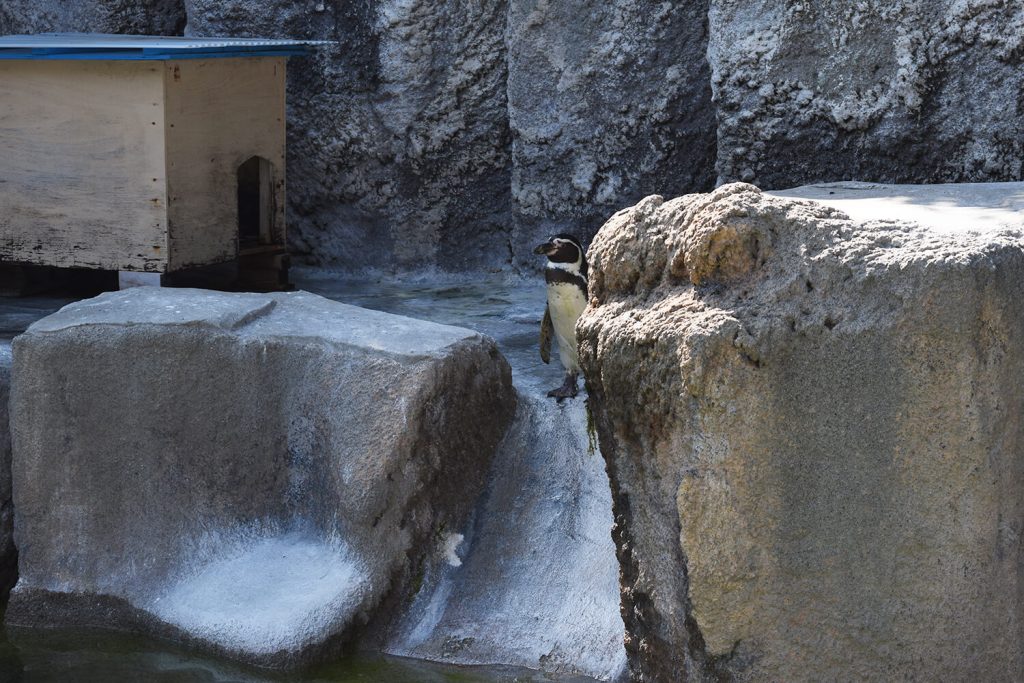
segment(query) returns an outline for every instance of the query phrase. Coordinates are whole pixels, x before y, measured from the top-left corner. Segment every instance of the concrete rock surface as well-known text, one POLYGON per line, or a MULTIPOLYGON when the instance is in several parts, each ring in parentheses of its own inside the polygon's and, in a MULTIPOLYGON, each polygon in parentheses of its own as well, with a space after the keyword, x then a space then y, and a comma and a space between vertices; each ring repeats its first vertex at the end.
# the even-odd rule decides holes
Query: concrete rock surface
MULTIPOLYGON (((749 184, 730 184, 715 191, 666 201, 654 195, 617 214, 601 229, 591 249, 591 303, 578 325, 583 366, 611 481, 630 666, 636 680, 1020 680, 1024 675, 1024 606, 1020 592, 1024 517, 1024 296, 1024 224, 1012 207, 1024 197, 1024 184, 1004 185, 1008 197, 971 215, 972 185, 915 192, 875 186, 875 199, 923 220, 856 220, 836 208, 807 200, 767 196, 749 184), (957 221, 934 220, 938 201, 963 210, 957 221)), ((827 195, 835 202, 863 201, 861 214, 882 213, 864 186, 793 189, 789 195, 827 195)))
POLYGON ((809 182, 859 179, 894 183, 1014 180, 1024 179, 1024 3, 952 0, 919 1, 837 0, 781 3, 770 0, 710 0, 708 56, 718 114, 718 181, 745 181, 776 189, 809 182))
POLYGON ((82 625, 144 631, 262 665, 287 667, 329 654, 359 630, 386 596, 410 593, 413 578, 436 563, 444 529, 462 525, 483 486, 491 457, 515 411, 510 369, 491 340, 470 331, 347 306, 305 293, 262 295, 139 288, 75 303, 36 323, 14 341, 14 382, 11 401, 14 449, 15 534, 21 573, 5 618, 14 625, 82 625))

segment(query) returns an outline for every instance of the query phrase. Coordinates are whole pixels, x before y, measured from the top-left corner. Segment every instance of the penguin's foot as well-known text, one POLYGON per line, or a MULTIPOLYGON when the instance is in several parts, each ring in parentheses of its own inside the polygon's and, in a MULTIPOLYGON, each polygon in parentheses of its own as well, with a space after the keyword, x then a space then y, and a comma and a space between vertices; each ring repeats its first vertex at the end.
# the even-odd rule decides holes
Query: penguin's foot
POLYGON ((561 386, 548 392, 546 396, 554 398, 560 403, 566 398, 574 398, 578 395, 577 380, 576 374, 568 374, 561 386))

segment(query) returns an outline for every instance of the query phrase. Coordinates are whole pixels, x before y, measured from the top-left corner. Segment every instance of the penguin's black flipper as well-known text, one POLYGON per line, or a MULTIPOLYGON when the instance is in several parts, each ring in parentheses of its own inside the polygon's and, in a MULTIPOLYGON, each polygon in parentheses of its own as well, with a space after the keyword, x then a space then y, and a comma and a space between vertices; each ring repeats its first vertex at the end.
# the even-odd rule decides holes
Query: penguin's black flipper
POLYGON ((553 333, 553 325, 548 305, 546 307, 541 327, 540 338, 540 354, 542 361, 547 365, 550 361, 550 356, 553 333))

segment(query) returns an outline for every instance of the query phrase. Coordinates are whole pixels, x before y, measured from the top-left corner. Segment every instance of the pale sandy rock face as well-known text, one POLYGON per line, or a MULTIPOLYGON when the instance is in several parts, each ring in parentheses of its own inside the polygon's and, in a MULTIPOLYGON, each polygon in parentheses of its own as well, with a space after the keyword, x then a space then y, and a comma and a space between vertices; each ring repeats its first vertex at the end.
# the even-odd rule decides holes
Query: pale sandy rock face
POLYGON ((964 220, 960 230, 945 230, 897 221, 856 222, 832 206, 767 196, 750 185, 736 184, 667 201, 653 196, 616 215, 602 228, 591 249, 591 304, 578 325, 581 355, 612 483, 629 655, 634 673, 640 680, 733 677, 755 680, 954 679, 1018 680, 1024 673, 1020 586, 1024 472, 1024 353, 1017 342, 1024 332, 1024 232, 1021 225, 964 220))
POLYGON ((957 0, 842 1, 777 3, 770 0, 710 0, 708 56, 719 124, 717 169, 720 182, 744 181, 775 189, 817 181, 859 179, 883 182, 936 182, 1018 180, 1024 177, 1024 115, 1021 92, 1024 57, 1024 4, 1013 2, 964 2, 957 0))
POLYGON ((250 662, 271 666, 291 666, 334 653, 339 643, 356 635, 385 599, 400 605, 415 589, 415 578, 443 559, 444 529, 461 529, 483 485, 491 458, 516 408, 509 367, 491 340, 467 330, 347 306, 309 294, 224 294, 200 290, 139 288, 75 303, 36 323, 14 342, 14 385, 11 396, 15 529, 20 575, 6 614, 8 623, 42 626, 72 625, 133 630, 185 642, 250 662))

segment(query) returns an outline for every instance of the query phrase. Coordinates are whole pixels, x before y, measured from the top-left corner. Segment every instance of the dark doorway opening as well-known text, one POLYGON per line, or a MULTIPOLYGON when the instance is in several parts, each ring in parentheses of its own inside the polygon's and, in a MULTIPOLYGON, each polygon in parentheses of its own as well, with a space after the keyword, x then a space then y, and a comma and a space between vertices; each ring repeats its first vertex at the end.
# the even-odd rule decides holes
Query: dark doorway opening
POLYGON ((238 232, 240 249, 273 243, 274 228, 273 183, 273 169, 271 163, 263 157, 253 156, 244 162, 237 170, 238 232))

